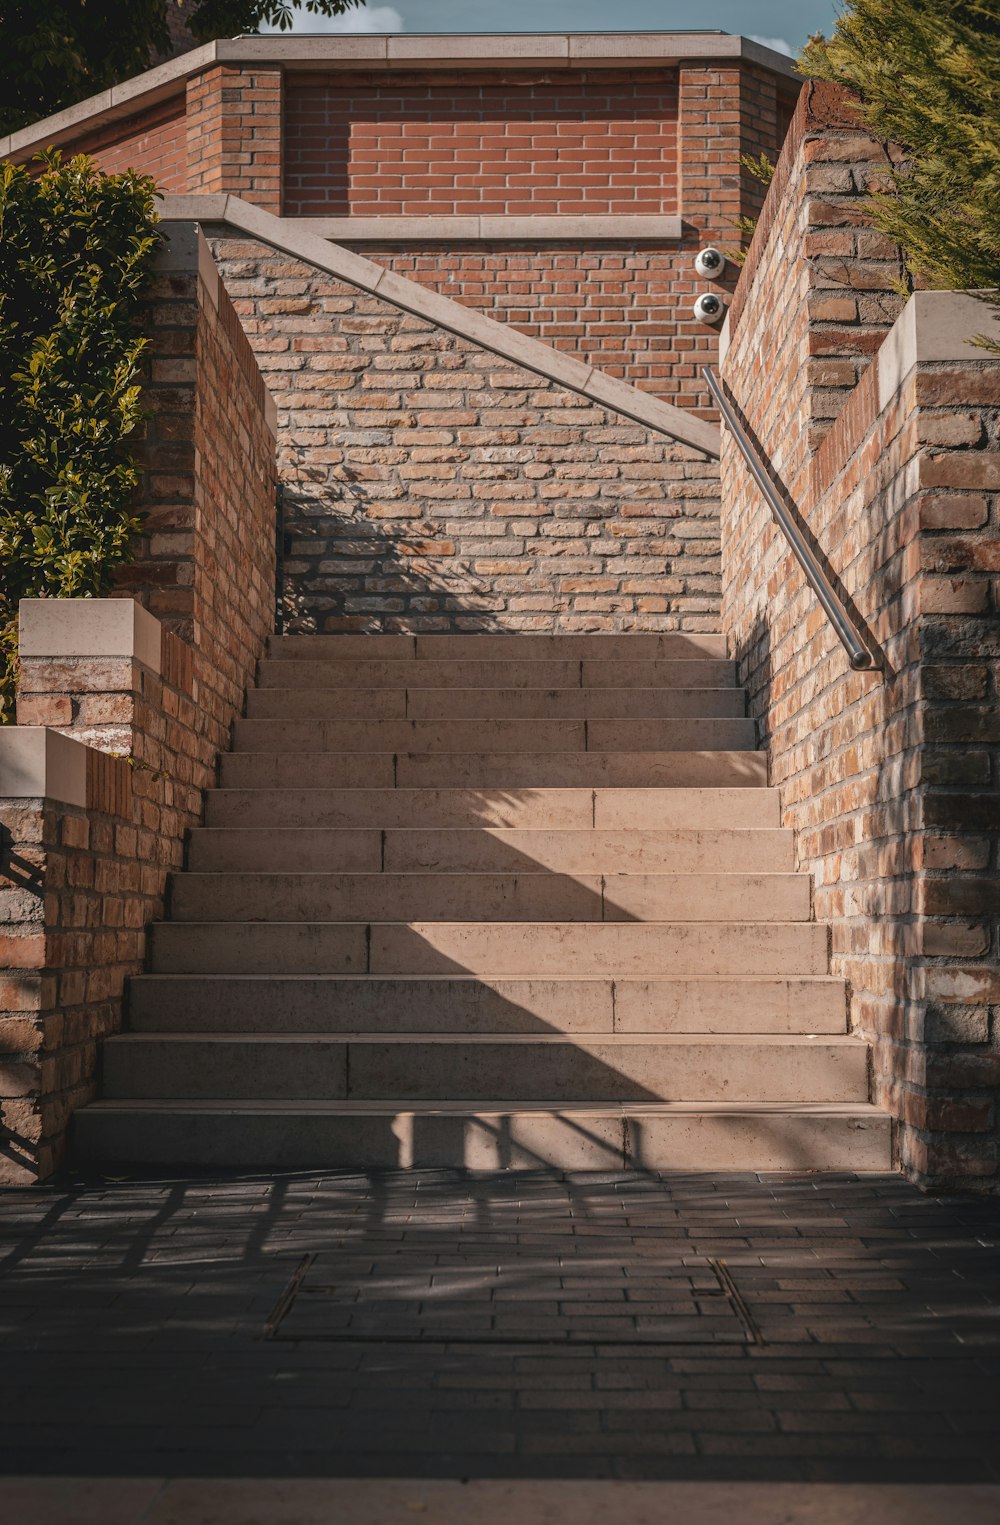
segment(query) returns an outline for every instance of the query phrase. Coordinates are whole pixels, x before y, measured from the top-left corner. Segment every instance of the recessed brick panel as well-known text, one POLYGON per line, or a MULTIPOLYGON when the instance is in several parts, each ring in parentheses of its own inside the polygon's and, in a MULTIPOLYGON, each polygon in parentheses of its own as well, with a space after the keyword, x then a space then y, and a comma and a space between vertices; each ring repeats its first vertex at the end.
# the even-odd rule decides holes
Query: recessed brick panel
MULTIPOLYGON (((692 266, 700 240, 688 230, 681 243, 664 247, 604 243, 585 247, 556 244, 449 244, 413 246, 358 244, 358 251, 400 274, 532 336, 681 407, 715 418, 701 375, 701 367, 717 362, 717 331, 697 322, 691 311, 696 295, 705 286, 692 266)), ((721 289, 733 286, 737 267, 730 266, 721 289)))
POLYGON ((426 74, 413 75, 289 76, 286 85, 285 156, 285 210, 289 215, 568 214, 673 214, 677 209, 677 73, 648 70, 638 77, 626 71, 602 71, 533 76, 426 74))

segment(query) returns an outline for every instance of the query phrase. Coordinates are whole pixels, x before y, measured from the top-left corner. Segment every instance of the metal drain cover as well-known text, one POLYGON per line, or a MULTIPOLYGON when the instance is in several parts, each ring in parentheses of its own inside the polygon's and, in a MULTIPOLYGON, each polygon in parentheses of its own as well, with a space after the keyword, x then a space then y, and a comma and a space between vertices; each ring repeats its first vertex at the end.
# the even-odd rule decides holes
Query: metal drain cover
POLYGON ((724 1261, 705 1257, 642 1257, 626 1265, 602 1255, 565 1257, 557 1264, 551 1255, 517 1254, 498 1262, 495 1254, 436 1256, 398 1249, 361 1257, 354 1250, 305 1255, 266 1322, 266 1337, 289 1341, 572 1345, 617 1344, 628 1345, 762 1343, 762 1337, 724 1261))

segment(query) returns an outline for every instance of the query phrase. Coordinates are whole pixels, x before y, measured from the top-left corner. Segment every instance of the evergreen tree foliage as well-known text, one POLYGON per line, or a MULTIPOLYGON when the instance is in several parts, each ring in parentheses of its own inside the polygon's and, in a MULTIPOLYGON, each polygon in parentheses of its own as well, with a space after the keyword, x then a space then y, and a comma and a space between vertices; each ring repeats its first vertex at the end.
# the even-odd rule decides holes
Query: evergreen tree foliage
POLYGON ((901 146, 905 156, 887 167, 887 189, 872 198, 874 224, 901 245, 909 273, 921 284, 932 288, 994 290, 1000 286, 1000 0, 850 0, 838 18, 832 37, 812 37, 797 65, 805 75, 845 84, 858 94, 858 115, 876 138, 901 146))
POLYGON ((112 568, 129 558, 140 520, 132 508, 140 471, 128 451, 128 440, 142 420, 140 381, 145 340, 135 334, 137 309, 158 244, 152 180, 130 172, 107 176, 81 156, 65 165, 53 151, 41 176, 33 178, 25 167, 0 162, 0 724, 13 722, 18 600, 24 597, 92 596, 108 590, 112 568))
MULTIPOLYGON (((0 135, 12 132, 148 69, 169 46, 168 12, 183 0, 4 0, 0 7, 0 55, 5 60, 0 94, 0 135)), ((364 0, 201 0, 184 16, 189 29, 199 42, 256 31, 262 23, 290 29, 296 7, 307 14, 330 16, 342 14, 364 0)))

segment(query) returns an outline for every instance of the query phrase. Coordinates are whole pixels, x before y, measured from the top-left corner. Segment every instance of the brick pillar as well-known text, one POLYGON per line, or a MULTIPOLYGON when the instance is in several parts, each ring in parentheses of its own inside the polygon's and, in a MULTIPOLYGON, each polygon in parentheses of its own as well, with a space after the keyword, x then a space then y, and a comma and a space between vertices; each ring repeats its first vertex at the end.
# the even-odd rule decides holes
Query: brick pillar
POLYGON ((219 65, 192 78, 187 86, 188 178, 191 193, 233 193, 277 215, 282 210, 282 75, 279 68, 219 65))
MULTIPOLYGON (((775 156, 778 139, 777 86, 773 74, 748 65, 722 66, 697 63, 679 70, 678 129, 678 208, 684 223, 684 249, 690 251, 688 267, 677 271, 671 291, 687 310, 701 291, 716 290, 728 300, 734 293, 740 270, 731 260, 721 281, 711 281, 697 275, 692 266, 695 252, 709 242, 729 251, 739 246, 738 219, 758 216, 766 189, 738 166, 742 154, 775 156)), ((700 368, 707 364, 716 365, 718 358, 718 330, 696 327, 691 337, 685 336, 676 342, 689 348, 689 372, 699 411, 710 417, 716 416, 709 397, 700 380, 700 368)))

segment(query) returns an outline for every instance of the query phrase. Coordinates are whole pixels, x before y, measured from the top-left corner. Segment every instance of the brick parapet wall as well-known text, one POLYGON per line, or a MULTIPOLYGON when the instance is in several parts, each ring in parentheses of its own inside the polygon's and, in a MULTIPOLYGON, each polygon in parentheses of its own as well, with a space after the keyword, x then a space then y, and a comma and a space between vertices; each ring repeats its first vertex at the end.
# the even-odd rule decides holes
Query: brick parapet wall
POLYGON ((279 463, 286 496, 287 557, 284 570, 287 628, 297 630, 710 629, 718 620, 718 462, 619 415, 356 288, 255 244, 219 238, 215 244, 221 270, 279 406, 279 463))
POLYGON ((297 216, 335 215, 574 214, 671 213, 677 209, 677 70, 601 70, 561 70, 524 76, 492 70, 462 73, 439 71, 339 74, 289 74, 286 81, 285 213, 297 216))
POLYGON ((897 1116, 901 1163, 921 1182, 995 1189, 1000 1179, 994 1091, 1000 1070, 997 922, 1000 797, 995 580, 999 534, 1000 363, 961 341, 989 322, 986 309, 965 298, 919 292, 886 337, 889 303, 879 286, 894 264, 881 245, 874 260, 853 200, 877 160, 870 142, 840 123, 823 130, 813 106, 770 194, 755 253, 738 290, 723 376, 859 619, 885 655, 885 675, 854 673, 728 439, 723 449, 723 618, 782 798, 783 818, 796 832, 800 864, 814 875, 816 916, 832 926, 833 968, 850 982, 852 1023, 873 1045, 873 1097, 897 1116), (845 190, 825 190, 816 216, 817 170, 845 190), (832 302, 851 302, 853 322, 832 313, 832 302), (839 262, 840 295, 829 286, 832 260, 839 262))
POLYGON ((64 159, 76 154, 88 154, 108 174, 118 173, 134 168, 153 177, 159 190, 184 192, 188 187, 188 129, 185 111, 185 98, 182 92, 130 117, 113 121, 92 132, 86 132, 63 149, 64 159))
POLYGON ((149 523, 139 558, 121 577, 121 598, 23 605, 18 731, 44 727, 94 748, 85 754, 86 790, 78 797, 0 799, 0 824, 5 830, 0 865, 0 989, 4 993, 0 1013, 0 1120, 6 1133, 0 1179, 14 1182, 46 1177, 64 1156, 69 1115, 95 1094, 99 1040, 120 1027, 126 978, 143 967, 147 925, 161 915, 168 875, 182 864, 185 832, 201 818, 201 802, 274 618, 274 451, 269 404, 237 320, 211 273, 192 230, 180 229, 168 248, 147 315, 152 342, 146 400, 154 411, 144 449, 149 523), (132 610, 132 590, 176 629, 162 627, 140 607, 134 617, 140 638, 121 638, 121 618, 132 610), (51 622, 68 611, 77 634, 67 645, 51 622), (25 619, 41 623, 43 634, 25 637, 25 619), (116 632, 109 638, 101 623, 114 615, 116 632))

